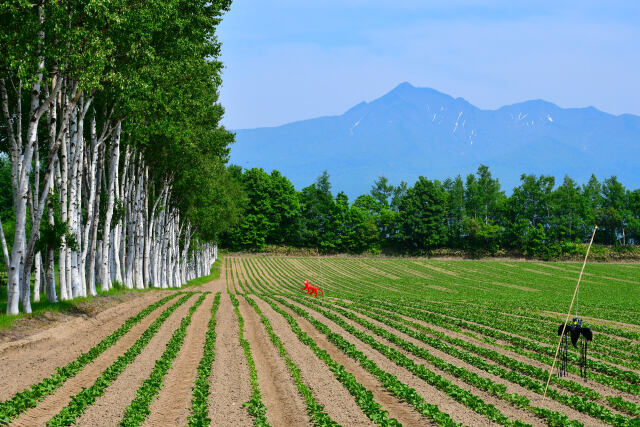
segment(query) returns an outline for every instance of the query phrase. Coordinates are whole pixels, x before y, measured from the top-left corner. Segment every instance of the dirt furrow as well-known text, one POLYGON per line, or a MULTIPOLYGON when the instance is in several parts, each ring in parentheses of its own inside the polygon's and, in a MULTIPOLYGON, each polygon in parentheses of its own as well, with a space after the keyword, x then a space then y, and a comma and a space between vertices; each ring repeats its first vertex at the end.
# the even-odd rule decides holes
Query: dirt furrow
MULTIPOLYGON (((161 314, 165 306, 159 308, 146 317, 137 324, 133 326, 131 330, 116 343, 83 369, 74 377, 66 381, 64 385, 42 401, 34 408, 27 411, 14 421, 14 425, 31 426, 39 426, 44 424, 70 402, 71 397, 80 392, 85 387, 91 386, 104 370, 109 366, 132 345, 138 340, 142 334, 161 314)), ((64 353, 59 346, 58 347, 58 352, 64 353)))
POLYGON ((252 421, 242 404, 250 399, 252 393, 249 375, 249 370, 244 353, 239 341, 237 318, 233 310, 232 304, 228 294, 222 293, 218 312, 216 330, 217 335, 216 344, 216 355, 212 369, 209 405, 210 416, 216 425, 233 427, 240 426, 252 426, 252 421))
POLYGON ((38 383, 52 374, 56 368, 64 366, 74 360, 81 354, 89 350, 121 326, 128 318, 133 316, 146 307, 166 296, 168 292, 148 292, 128 301, 107 309, 92 317, 78 317, 46 330, 16 341, 0 344, 0 364, 4 372, 9 372, 13 374, 0 376, 0 401, 4 401, 34 383, 38 383))
POLYGON ((306 413, 306 406, 303 398, 299 393, 284 360, 270 340, 265 329, 254 310, 244 299, 240 298, 239 309, 245 321, 245 338, 249 341, 257 372, 259 388, 262 394, 262 399, 267 409, 266 415, 269 422, 274 426, 294 426, 311 425, 310 421, 306 413))
MULTIPOLYGON (((104 395, 98 398, 93 405, 89 406, 84 414, 77 419, 77 424, 83 426, 116 426, 123 417, 125 409, 135 398, 137 390, 144 379, 148 378, 155 364, 156 360, 160 358, 164 351, 167 343, 176 329, 178 328, 183 317, 187 315, 189 308, 200 295, 194 295, 175 310, 163 324, 148 344, 136 358, 104 391, 104 395)), ((198 311, 203 310, 200 306, 198 311)))
POLYGON ((214 294, 209 294, 197 311, 193 315, 191 323, 187 329, 185 339, 180 351, 173 363, 165 378, 164 384, 157 397, 150 406, 151 413, 143 425, 147 426, 186 425, 191 405, 192 390, 197 374, 197 367, 202 357, 205 338, 214 298, 214 294))
POLYGON ((312 391, 316 401, 325 407, 325 412, 335 421, 344 426, 370 426, 374 425, 358 407, 353 398, 322 361, 318 360, 312 350, 299 341, 284 318, 273 310, 267 303, 255 297, 254 300, 271 324, 275 332, 281 339, 289 357, 295 362, 301 372, 303 380, 312 391))
MULTIPOLYGON (((319 347, 328 352, 334 360, 344 366, 347 371, 353 374, 357 381, 372 392, 375 401, 382 405, 390 417, 394 418, 404 425, 427 425, 432 424, 429 419, 423 417, 409 404, 397 399, 381 385, 375 377, 361 367, 359 363, 350 358, 332 343, 310 323, 285 306, 280 306, 297 320, 301 329, 311 337, 319 347)), ((473 417, 473 423, 461 413, 465 409, 458 405, 460 412, 446 408, 440 405, 437 398, 438 391, 434 389, 428 390, 421 387, 416 387, 411 383, 407 381, 408 377, 395 366, 385 362, 385 358, 359 347, 361 351, 382 369, 397 376, 399 380, 415 388, 418 392, 427 402, 437 404, 439 409, 448 413, 458 421, 471 425, 481 425, 487 418, 473 417)))

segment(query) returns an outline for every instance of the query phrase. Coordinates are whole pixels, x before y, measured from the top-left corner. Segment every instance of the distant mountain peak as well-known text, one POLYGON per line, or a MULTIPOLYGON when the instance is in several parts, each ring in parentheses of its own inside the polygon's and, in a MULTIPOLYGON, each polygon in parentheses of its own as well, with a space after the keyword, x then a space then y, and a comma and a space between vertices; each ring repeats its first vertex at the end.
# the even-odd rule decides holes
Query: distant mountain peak
POLYGON ((486 164, 508 191, 518 184, 521 173, 554 175, 559 181, 566 173, 579 182, 586 182, 592 172, 601 179, 615 174, 630 188, 640 188, 640 117, 629 114, 614 116, 592 108, 563 108, 542 99, 530 100, 490 110, 479 109, 461 97, 455 98, 431 88, 414 87, 410 82, 403 82, 377 99, 357 104, 341 115, 305 120, 271 128, 237 130, 230 162, 247 167, 262 167, 267 170, 278 169, 300 189, 310 184, 326 169, 336 192, 343 190, 352 198, 368 192, 374 180, 381 175, 386 175, 393 184, 404 180, 411 184, 421 175, 436 180, 474 172, 480 164, 486 164))

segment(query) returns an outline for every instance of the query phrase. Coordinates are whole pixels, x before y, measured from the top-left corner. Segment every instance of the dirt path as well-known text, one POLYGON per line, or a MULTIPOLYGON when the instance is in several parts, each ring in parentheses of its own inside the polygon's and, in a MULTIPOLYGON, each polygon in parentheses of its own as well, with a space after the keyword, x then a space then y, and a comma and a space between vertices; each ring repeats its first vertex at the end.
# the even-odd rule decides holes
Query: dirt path
MULTIPOLYGON (((130 317, 135 315, 147 306, 166 296, 169 292, 147 292, 134 299, 107 309, 99 313, 94 317, 77 317, 46 330, 16 341, 0 344, 0 362, 3 372, 11 372, 11 375, 0 375, 0 401, 6 400, 31 385, 49 377, 57 368, 63 366, 76 359, 81 354, 90 349, 121 326, 130 317)), ((163 311, 160 307, 157 311, 163 311)))
MULTIPOLYGON (((149 377, 157 359, 161 357, 169 340, 174 332, 178 328, 183 317, 187 315, 190 306, 195 302, 199 295, 194 295, 179 307, 171 315, 163 324, 149 343, 136 358, 106 389, 103 395, 96 400, 77 421, 78 425, 87 426, 116 426, 123 417, 125 409, 133 400, 142 381, 149 377)), ((202 305, 197 309, 202 311, 202 305)))
POLYGON ((375 425, 366 416, 356 404, 353 398, 346 389, 334 376, 327 366, 316 357, 312 350, 302 343, 292 331, 287 321, 279 314, 274 311, 267 303, 255 297, 254 300, 270 323, 283 343, 288 355, 296 364, 301 372, 303 380, 311 390, 316 400, 325 407, 325 412, 335 421, 344 426, 370 426, 375 425))
MULTIPOLYGON (((71 397, 80 392, 82 388, 92 385, 105 369, 109 366, 132 345, 163 311, 162 307, 152 313, 137 324, 124 336, 115 344, 82 370, 74 377, 65 382, 65 384, 54 393, 43 400, 36 407, 29 410, 24 413, 16 420, 14 425, 33 426, 44 425, 49 419, 55 415, 70 402, 71 397)), ((59 346, 58 351, 63 353, 59 346)))
POLYGON ((227 293, 222 293, 220 304, 218 311, 216 330, 217 335, 215 352, 216 356, 213 364, 210 389, 211 393, 209 401, 209 412, 211 419, 215 421, 216 425, 233 427, 240 426, 252 426, 252 421, 242 404, 250 399, 251 393, 249 370, 244 353, 239 341, 237 317, 234 312, 230 298, 227 293))
POLYGON ((312 425, 306 413, 306 406, 302 396, 298 392, 285 361, 279 354, 267 335, 266 329, 259 319, 253 308, 248 305, 244 298, 240 298, 239 309, 245 321, 245 338, 249 341, 257 372, 259 388, 262 394, 262 399, 267 409, 266 415, 269 422, 274 426, 294 426, 312 425))
MULTIPOLYGON (((432 424, 428 419, 423 417, 410 405, 397 399, 381 385, 375 377, 365 370, 355 361, 346 355, 332 343, 309 322, 286 307, 280 307, 296 319, 301 329, 311 337, 319 347, 326 351, 335 361, 344 366, 346 371, 350 372, 360 384, 372 392, 375 401, 382 405, 390 417, 394 418, 404 425, 428 425, 432 424)), ((396 376, 398 370, 394 371, 378 357, 370 352, 364 354, 375 362, 382 369, 396 376)), ((418 391, 428 403, 436 403, 432 400, 440 393, 434 390, 434 394, 423 394, 418 391)), ((399 380, 406 383, 406 378, 398 376, 399 380)), ((457 414, 455 414, 456 420, 461 421, 457 414)), ((481 425, 476 422, 469 425, 481 425)), ((468 424, 468 419, 463 421, 468 424)), ((452 412, 448 413, 453 416, 452 412)))

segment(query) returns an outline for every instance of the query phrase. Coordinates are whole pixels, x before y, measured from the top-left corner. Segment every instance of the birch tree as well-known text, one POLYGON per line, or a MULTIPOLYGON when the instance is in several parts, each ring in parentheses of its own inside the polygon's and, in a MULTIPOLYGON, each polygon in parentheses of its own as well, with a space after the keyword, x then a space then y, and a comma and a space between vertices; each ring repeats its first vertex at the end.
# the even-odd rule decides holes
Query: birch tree
POLYGON ((218 125, 224 111, 217 102, 221 66, 215 28, 231 2, 217 1, 207 3, 173 0, 143 3, 118 0, 98 5, 91 1, 29 2, 10 0, 0 4, 0 137, 2 150, 11 159, 11 182, 15 223, 12 243, 9 247, 0 221, 0 241, 8 274, 7 313, 17 314, 20 302, 24 312, 31 312, 30 278, 35 271, 34 299, 41 299, 41 288, 50 301, 57 301, 56 282, 63 300, 96 293, 96 281, 104 291, 110 289, 114 280, 135 288, 180 286, 204 270, 193 266, 210 264, 216 235, 237 215, 234 204, 216 197, 225 191, 217 174, 228 158, 228 146, 234 137, 218 125), (195 190, 199 184, 209 189, 198 196, 195 190), (57 250, 59 278, 54 275, 57 250))

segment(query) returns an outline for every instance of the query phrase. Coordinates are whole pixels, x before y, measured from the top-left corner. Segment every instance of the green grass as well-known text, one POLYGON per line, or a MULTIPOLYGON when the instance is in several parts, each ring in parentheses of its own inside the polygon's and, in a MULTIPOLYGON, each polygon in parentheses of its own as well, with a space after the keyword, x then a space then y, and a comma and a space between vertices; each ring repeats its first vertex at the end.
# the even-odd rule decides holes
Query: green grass
POLYGON ((217 259, 212 266, 209 275, 200 277, 189 281, 188 280, 187 284, 182 286, 183 288, 187 286, 197 286, 202 285, 216 279, 220 278, 221 267, 224 259, 223 255, 219 255, 217 259))
MULTIPOLYGON (((97 286, 97 296, 93 297, 92 296, 77 298, 70 300, 53 303, 47 301, 46 295, 42 295, 40 302, 31 302, 32 314, 21 313, 17 315, 6 315, 7 291, 7 286, 0 286, 0 306, 2 310, 0 313, 0 330, 13 327, 15 320, 26 318, 43 318, 46 312, 57 314, 60 313, 79 314, 86 313, 85 304, 97 298, 120 295, 129 292, 145 292, 151 290, 157 290, 157 288, 139 289, 127 289, 124 285, 114 282, 113 287, 107 291, 101 291, 99 286, 97 286)), ((184 286, 198 286, 219 278, 221 266, 224 258, 220 255, 211 268, 210 275, 194 279, 190 281, 184 286)), ((59 281, 56 281, 56 291, 59 299, 60 294, 59 281)), ((33 279, 32 277, 31 291, 33 296, 33 279)), ((4 278, 6 283, 6 272, 3 272, 4 278)), ((57 265, 56 267, 56 278, 58 278, 57 265)))
MULTIPOLYGON (((47 301, 46 295, 43 295, 40 302, 31 302, 32 314, 21 313, 17 315, 6 315, 7 287, 5 286, 0 287, 0 301, 2 301, 2 311, 0 314, 0 329, 11 328, 16 320, 24 318, 43 318, 45 313, 49 312, 56 314, 60 313, 79 314, 87 312, 83 307, 86 303, 95 299, 122 294, 128 292, 143 292, 148 290, 144 290, 126 289, 123 285, 115 284, 113 288, 107 291, 97 290, 98 295, 94 297, 90 296, 77 298, 70 300, 54 303, 47 301)), ((59 297, 59 287, 57 287, 57 293, 59 297)), ((33 292, 33 284, 30 291, 33 292)))

